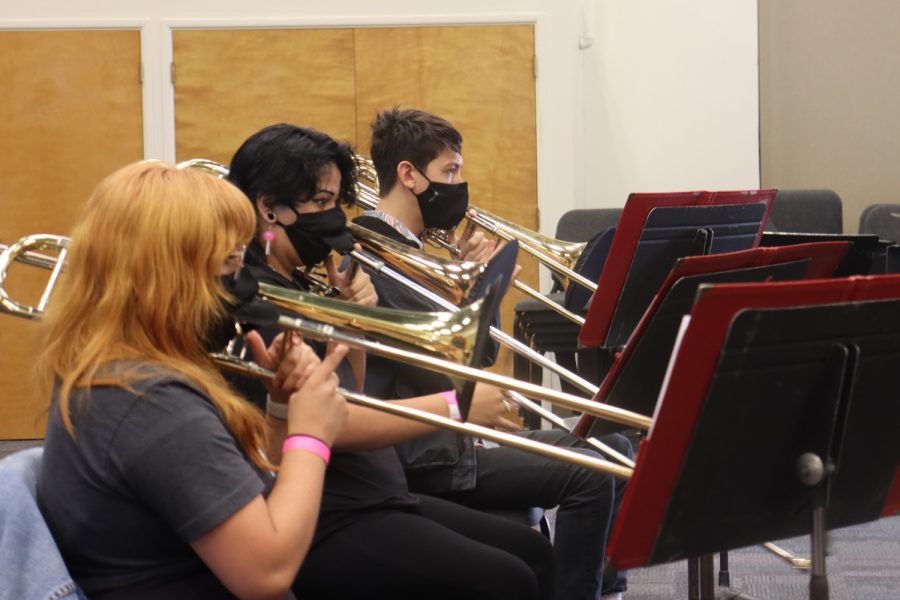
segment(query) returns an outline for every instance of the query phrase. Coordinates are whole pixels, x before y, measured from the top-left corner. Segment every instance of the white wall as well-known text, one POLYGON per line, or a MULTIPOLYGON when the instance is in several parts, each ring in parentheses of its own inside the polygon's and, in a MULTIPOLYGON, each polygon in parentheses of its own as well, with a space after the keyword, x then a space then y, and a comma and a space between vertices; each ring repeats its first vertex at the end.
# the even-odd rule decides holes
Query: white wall
POLYGON ((583 162, 584 192, 578 199, 580 207, 621 206, 629 192, 669 191, 695 189, 739 189, 759 187, 757 0, 597 0, 593 10, 594 44, 582 52, 583 82, 583 162))
POLYGON ((289 0, 155 0, 138 5, 120 0, 4 0, 0 6, 0 29, 42 27, 141 27, 145 83, 144 104, 146 156, 172 160, 174 156, 174 112, 167 71, 171 53, 171 28, 181 26, 332 26, 533 22, 536 28, 537 78, 538 191, 542 231, 552 234, 561 213, 573 208, 622 205, 629 191, 752 187, 758 185, 757 0, 456 0, 450 4, 414 0, 335 0, 303 3, 289 0), (579 39, 593 33, 593 46, 579 50, 579 39))

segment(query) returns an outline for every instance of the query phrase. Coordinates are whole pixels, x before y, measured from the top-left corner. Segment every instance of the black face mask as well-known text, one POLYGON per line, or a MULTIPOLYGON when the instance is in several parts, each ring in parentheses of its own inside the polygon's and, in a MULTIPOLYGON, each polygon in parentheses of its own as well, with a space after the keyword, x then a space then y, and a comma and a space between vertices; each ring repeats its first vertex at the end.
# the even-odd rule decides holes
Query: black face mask
POLYGON ((417 199, 425 228, 431 228, 445 230, 453 230, 465 216, 469 201, 467 182, 452 184, 438 183, 430 181, 420 170, 419 172, 429 182, 429 186, 422 192, 415 195, 417 199))
POLYGON ((247 269, 241 269, 236 275, 232 274, 222 276, 221 281, 225 290, 235 297, 236 302, 222 300, 228 314, 211 327, 204 338, 203 346, 209 352, 221 352, 237 334, 236 324, 240 322, 241 330, 245 333, 256 328, 270 326, 276 323, 279 315, 272 304, 265 302, 257 297, 258 284, 247 269))
POLYGON ((284 229, 303 265, 313 267, 326 259, 332 249, 344 254, 353 248, 352 238, 346 227, 346 216, 339 205, 327 210, 311 213, 298 213, 293 207, 289 207, 295 214, 297 218, 294 224, 286 225, 278 222, 284 229))

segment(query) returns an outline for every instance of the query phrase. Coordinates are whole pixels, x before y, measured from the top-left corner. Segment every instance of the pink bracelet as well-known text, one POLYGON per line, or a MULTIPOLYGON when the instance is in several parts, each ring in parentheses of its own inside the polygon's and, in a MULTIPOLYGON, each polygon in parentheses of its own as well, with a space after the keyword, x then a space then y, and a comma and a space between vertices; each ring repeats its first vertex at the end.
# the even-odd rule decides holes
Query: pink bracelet
POLYGON ((322 441, 312 436, 299 434, 294 434, 286 437, 282 447, 282 454, 286 454, 289 450, 300 449, 314 453, 323 459, 326 465, 329 464, 331 452, 328 446, 322 441))
POLYGON ((455 390, 440 391, 440 395, 444 397, 447 402, 450 418, 461 423, 462 419, 455 390))

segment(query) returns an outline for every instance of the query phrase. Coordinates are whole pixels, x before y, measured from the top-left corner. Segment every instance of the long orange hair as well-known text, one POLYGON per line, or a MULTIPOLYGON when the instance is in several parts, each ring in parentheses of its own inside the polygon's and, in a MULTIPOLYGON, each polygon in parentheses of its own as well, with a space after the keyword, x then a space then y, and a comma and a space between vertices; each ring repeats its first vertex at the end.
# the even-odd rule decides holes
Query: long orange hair
POLYGON ((131 389, 130 384, 155 372, 177 372, 208 395, 224 416, 228 426, 249 457, 260 467, 271 468, 261 451, 265 447, 266 423, 258 410, 233 392, 203 349, 203 338, 224 316, 223 298, 228 296, 219 278, 226 260, 236 247, 252 239, 256 218, 251 205, 236 187, 211 175, 191 169, 180 170, 160 162, 140 162, 124 167, 105 178, 94 190, 73 233, 67 264, 41 328, 42 354, 39 368, 46 386, 57 384, 58 409, 70 434, 74 436, 72 390, 97 385, 117 385, 131 389))

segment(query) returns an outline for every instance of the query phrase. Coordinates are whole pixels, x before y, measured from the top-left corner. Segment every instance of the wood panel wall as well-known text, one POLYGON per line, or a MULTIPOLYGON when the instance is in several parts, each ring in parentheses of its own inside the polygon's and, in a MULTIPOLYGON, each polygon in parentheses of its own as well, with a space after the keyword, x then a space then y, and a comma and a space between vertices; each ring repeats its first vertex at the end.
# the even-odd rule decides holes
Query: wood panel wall
MULTIPOLYGON (((0 242, 7 244, 23 236, 37 233, 68 234, 89 194, 100 179, 124 164, 143 158, 143 135, 140 72, 140 33, 135 30, 84 31, 0 31, 0 157, 0 242)), ((37 388, 32 374, 37 352, 32 341, 38 324, 0 314, 0 345, 5 351, 0 363, 0 440, 43 437, 47 399, 37 388)), ((9 291, 22 302, 33 303, 39 296, 45 274, 29 266, 10 271, 9 291)), ((125 231, 109 235, 128 235, 125 231)))

